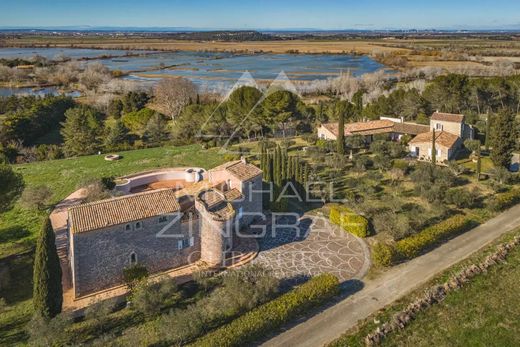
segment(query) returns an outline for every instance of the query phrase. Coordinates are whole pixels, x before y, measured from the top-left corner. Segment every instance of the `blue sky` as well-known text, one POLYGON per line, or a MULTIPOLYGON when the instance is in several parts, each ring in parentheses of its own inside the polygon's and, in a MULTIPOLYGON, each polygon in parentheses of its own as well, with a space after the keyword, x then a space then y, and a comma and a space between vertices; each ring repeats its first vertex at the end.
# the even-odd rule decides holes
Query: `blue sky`
POLYGON ((520 0, 496 0, 492 1, 474 0, 394 0, 316 0, 312 1, 302 0, 275 1, 271 0, 145 0, 129 0, 125 1, 113 0, 0 0, 0 27, 78 26, 183 27, 229 29, 276 29, 299 28, 334 29, 387 29, 404 28, 475 29, 479 28, 490 29, 520 29, 520 0))

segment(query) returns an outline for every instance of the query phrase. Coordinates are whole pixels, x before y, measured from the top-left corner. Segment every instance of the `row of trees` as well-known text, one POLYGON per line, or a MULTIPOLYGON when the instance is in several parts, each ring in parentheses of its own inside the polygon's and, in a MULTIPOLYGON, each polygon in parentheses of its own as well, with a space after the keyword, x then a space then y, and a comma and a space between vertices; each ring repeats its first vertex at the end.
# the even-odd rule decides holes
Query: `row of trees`
POLYGON ((289 156, 287 152, 287 147, 282 147, 278 144, 273 148, 270 147, 268 142, 263 141, 260 145, 261 150, 260 161, 260 167, 264 174, 264 181, 270 184, 270 188, 273 188, 272 200, 264 199, 264 203, 272 210, 277 211, 287 211, 288 197, 298 195, 303 198, 305 197, 305 188, 308 180, 310 168, 306 161, 301 160, 298 156, 289 156))

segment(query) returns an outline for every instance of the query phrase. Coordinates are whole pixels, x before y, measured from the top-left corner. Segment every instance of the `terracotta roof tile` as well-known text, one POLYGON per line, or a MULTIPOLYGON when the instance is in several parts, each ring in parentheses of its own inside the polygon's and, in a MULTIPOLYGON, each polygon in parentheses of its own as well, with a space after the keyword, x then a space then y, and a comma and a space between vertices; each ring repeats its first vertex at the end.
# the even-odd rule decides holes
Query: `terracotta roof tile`
MULTIPOLYGON (((445 131, 435 132, 436 138, 435 144, 447 148, 452 148, 459 138, 459 137, 455 135, 445 131)), ((409 143, 411 144, 422 143, 431 143, 432 139, 432 132, 428 132, 426 133, 422 133, 413 138, 409 143)))
POLYGON ((224 193, 225 198, 227 201, 231 201, 236 200, 242 197, 242 195, 240 191, 238 189, 234 188, 225 192, 224 193))
POLYGON ((161 215, 175 212, 181 210, 174 189, 162 189, 119 197, 80 205, 70 208, 68 212, 70 226, 73 233, 78 233, 95 230, 161 215))
POLYGON ((237 160, 223 164, 212 169, 209 171, 214 171, 225 170, 237 178, 242 181, 247 181, 263 173, 259 168, 254 165, 247 163, 242 162, 241 160, 237 160))
POLYGON ((431 120, 443 121, 461 123, 464 121, 464 115, 460 114, 443 113, 439 112, 432 113, 431 120))
POLYGON ((428 125, 424 125, 412 123, 394 123, 393 130, 394 132, 399 133, 405 134, 416 135, 430 131, 430 127, 428 125))
MULTIPOLYGON (((392 127, 394 124, 394 122, 387 120, 376 120, 372 121, 362 122, 349 123, 345 124, 345 135, 352 135, 356 134, 361 135, 368 135, 384 133, 388 133, 392 131, 392 127)), ((332 133, 336 136, 339 134, 338 127, 338 123, 324 123, 323 126, 332 133)))

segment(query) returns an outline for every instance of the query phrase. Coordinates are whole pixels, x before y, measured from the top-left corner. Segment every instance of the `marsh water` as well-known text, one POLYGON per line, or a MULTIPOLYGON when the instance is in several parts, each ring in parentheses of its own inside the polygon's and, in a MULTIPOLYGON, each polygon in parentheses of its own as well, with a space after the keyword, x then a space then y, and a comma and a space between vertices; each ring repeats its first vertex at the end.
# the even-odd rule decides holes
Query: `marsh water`
POLYGON ((199 86, 207 87, 218 86, 222 88, 231 87, 245 72, 249 72, 254 79, 263 81, 275 79, 282 70, 290 80, 299 81, 310 81, 331 78, 348 71, 357 76, 386 68, 386 67, 367 56, 340 54, 242 54, 219 52, 193 52, 189 51, 167 52, 83 49, 69 48, 0 48, 0 58, 29 58, 36 55, 40 55, 48 58, 67 57, 74 59, 89 58, 89 62, 83 61, 83 65, 97 60, 112 70, 119 70, 129 73, 125 78, 141 81, 153 81, 168 76, 182 76, 190 79, 199 86), (110 55, 112 58, 102 58, 110 55))

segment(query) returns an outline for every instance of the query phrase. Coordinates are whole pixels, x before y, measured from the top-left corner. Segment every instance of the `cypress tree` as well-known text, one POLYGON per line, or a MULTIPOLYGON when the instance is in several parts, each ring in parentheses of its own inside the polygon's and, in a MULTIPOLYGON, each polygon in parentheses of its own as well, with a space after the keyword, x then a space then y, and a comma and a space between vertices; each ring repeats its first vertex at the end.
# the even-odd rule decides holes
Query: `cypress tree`
POLYGON ((481 153, 480 146, 477 151, 477 156, 476 171, 477 181, 480 181, 481 167, 481 153))
POLYGON ((485 149, 487 153, 489 150, 491 133, 490 124, 491 123, 490 120, 491 115, 489 113, 486 120, 485 140, 485 149))
POLYGON ((436 133, 434 128, 432 134, 432 143, 431 154, 431 158, 432 164, 436 165, 436 142, 435 144, 436 138, 436 133))
POLYGON ((293 176, 292 177, 293 169, 293 162, 292 157, 288 156, 287 161, 287 180, 290 181, 291 181, 293 176))
POLYGON ((281 163, 282 160, 281 155, 281 149, 278 145, 275 151, 275 168, 274 181, 276 185, 280 186, 282 182, 282 178, 281 163))
POLYGON ((345 129, 344 120, 344 112, 340 112, 339 115, 338 129, 337 144, 337 153, 340 155, 344 155, 344 145, 345 141, 344 136, 344 127, 345 129))
POLYGON ((272 155, 270 152, 266 157, 266 162, 265 181, 268 182, 272 182, 273 178, 273 160, 272 155))
POLYGON ((62 306, 62 288, 61 279, 62 275, 59 257, 58 256, 55 241, 55 235, 49 218, 47 218, 44 223, 37 241, 34 265, 33 282, 33 304, 36 313, 47 318, 52 318, 61 312, 62 306))
POLYGON ((266 165, 267 159, 266 146, 264 141, 262 141, 261 144, 261 163, 260 165, 263 172, 265 176, 265 174, 267 170, 267 163, 266 165))
POLYGON ((282 169, 282 177, 284 181, 287 180, 288 176, 287 167, 288 169, 288 157, 287 148, 284 148, 283 152, 282 169))
POLYGON ((491 158, 495 166, 499 166, 509 168, 516 143, 517 136, 516 129, 515 115, 511 112, 503 108, 494 118, 494 125, 492 129, 491 147, 491 158))

